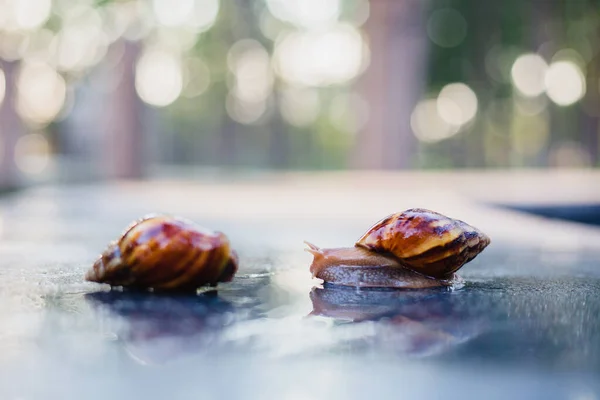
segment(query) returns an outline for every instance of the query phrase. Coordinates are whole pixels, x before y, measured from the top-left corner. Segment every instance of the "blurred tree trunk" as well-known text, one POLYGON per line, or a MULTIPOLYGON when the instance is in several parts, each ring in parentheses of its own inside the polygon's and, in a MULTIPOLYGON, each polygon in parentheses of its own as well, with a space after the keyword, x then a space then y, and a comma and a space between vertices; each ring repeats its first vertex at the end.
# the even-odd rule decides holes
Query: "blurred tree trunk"
POLYGON ((464 16, 469 23, 466 39, 469 59, 474 61, 466 78, 478 97, 478 114, 475 118, 474 124, 470 131, 467 135, 462 135, 461 143, 465 152, 462 162, 464 167, 471 168, 479 168, 486 167, 485 128, 484 110, 488 107, 493 98, 490 94, 494 88, 486 70, 486 57, 491 47, 498 44, 500 37, 494 38, 493 34, 501 31, 500 9, 504 4, 495 2, 484 2, 480 1, 463 7, 464 16))
MULTIPOLYGON (((238 124, 230 118, 226 112, 224 112, 222 117, 221 128, 219 136, 217 152, 217 156, 214 161, 217 165, 230 166, 235 166, 237 159, 237 130, 238 124)), ((226 94, 223 97, 223 104, 225 104, 226 94)))
MULTIPOLYGON (((529 43, 531 50, 538 51, 543 50, 541 55, 549 62, 552 55, 549 51, 544 49, 543 45, 549 43, 554 42, 558 39, 552 34, 556 31, 548 29, 548 24, 553 22, 557 4, 550 2, 538 0, 531 3, 530 6, 531 19, 530 24, 530 39, 529 43)), ((548 99, 549 107, 547 107, 549 132, 546 137, 545 142, 538 154, 535 161, 535 166, 548 166, 550 149, 553 142, 553 134, 559 121, 554 104, 548 99)))
MULTIPOLYGON (((267 126, 268 132, 268 138, 264 147, 266 151, 265 158, 268 166, 277 169, 289 167, 290 163, 291 149, 289 131, 279 111, 280 97, 274 89, 269 106, 274 109, 267 126)), ((253 11, 256 2, 252 0, 237 0, 229 4, 233 18, 229 39, 232 45, 239 40, 250 38, 256 40, 266 47, 259 28, 260 22, 258 14, 253 11)), ((228 116, 224 114, 223 128, 220 137, 220 163, 227 165, 235 164, 239 157, 237 144, 239 140, 236 129, 241 126, 233 122, 228 116)), ((271 47, 268 52, 273 52, 271 47)))
MULTIPOLYGON (((217 144, 216 152, 216 156, 213 161, 216 165, 225 166, 233 166, 237 163, 238 155, 238 130, 239 124, 232 119, 225 110, 223 110, 217 144)), ((231 18, 232 22, 230 26, 224 27, 221 36, 223 39, 223 58, 227 57, 228 51, 235 42, 240 39, 246 37, 247 33, 246 11, 242 9, 246 6, 244 1, 238 0, 239 1, 221 2, 221 14, 226 19, 231 18)), ((221 107, 225 107, 229 90, 226 85, 222 85, 220 89, 220 97, 214 100, 220 102, 221 107)))
POLYGON ((18 66, 18 61, 5 61, 0 59, 0 69, 4 72, 5 78, 5 93, 3 101, 0 102, 0 188, 9 188, 18 185, 18 175, 15 160, 15 145, 22 133, 23 128, 19 117, 15 110, 17 91, 16 83, 18 66))
POLYGON ((587 79, 587 86, 586 95, 582 101, 582 107, 579 108, 580 118, 582 126, 583 140, 583 146, 589 151, 590 161, 592 166, 600 166, 600 91, 597 90, 597 86, 600 81, 600 52, 589 62, 586 75, 587 79))
MULTIPOLYGON (((600 167, 600 92, 598 84, 600 83, 600 50, 596 49, 593 57, 589 62, 587 66, 587 71, 583 71, 586 77, 586 82, 587 88, 585 96, 582 100, 582 106, 578 108, 580 115, 583 136, 582 139, 584 148, 588 149, 591 165, 592 166, 600 167)), ((590 34, 590 37, 600 38, 600 28, 596 23, 595 33, 590 34)), ((593 5, 587 5, 591 11, 598 8, 593 5)))
POLYGON ((362 90, 370 109, 369 121, 359 134, 352 164, 360 168, 389 169, 403 169, 412 167, 417 144, 410 126, 410 116, 421 96, 426 83, 426 66, 428 42, 425 24, 425 10, 428 2, 421 0, 372 0, 370 4, 370 16, 365 26, 370 48, 370 64, 361 83, 362 90))
POLYGON ((143 105, 136 93, 135 84, 135 66, 140 50, 140 43, 125 41, 123 55, 113 72, 121 77, 120 83, 114 91, 109 95, 108 116, 106 123, 107 130, 104 134, 106 139, 104 151, 106 163, 106 169, 103 175, 114 178, 139 178, 144 175, 145 141, 143 130, 142 111, 143 105))
POLYGON ((271 166, 275 168, 285 168, 290 166, 290 139, 288 130, 279 111, 280 97, 275 91, 273 94, 273 106, 275 109, 270 125, 269 158, 271 166))

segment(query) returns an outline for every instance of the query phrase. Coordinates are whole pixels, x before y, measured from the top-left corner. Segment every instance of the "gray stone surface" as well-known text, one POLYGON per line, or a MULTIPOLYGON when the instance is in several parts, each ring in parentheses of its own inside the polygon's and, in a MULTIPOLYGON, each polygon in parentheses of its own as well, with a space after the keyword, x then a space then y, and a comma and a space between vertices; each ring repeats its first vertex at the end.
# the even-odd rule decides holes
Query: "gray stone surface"
POLYGON ((432 202, 430 192, 411 192, 409 202, 402 192, 390 192, 385 198, 349 185, 328 189, 313 183, 271 181, 222 184, 177 182, 32 189, 0 199, 0 399, 270 399, 448 398, 600 399, 600 250, 591 239, 599 238, 598 229, 493 209, 448 195, 432 202), (362 290, 323 287, 308 274, 310 256, 302 251, 303 238, 324 246, 350 245, 376 218, 385 216, 393 203, 399 209, 423 205, 460 217, 490 233, 494 243, 461 271, 466 286, 457 290, 404 291, 362 290), (165 296, 124 292, 83 281, 83 275, 98 253, 132 220, 151 211, 177 213, 228 234, 241 257, 241 271, 232 283, 220 286, 218 291, 192 296, 165 296))

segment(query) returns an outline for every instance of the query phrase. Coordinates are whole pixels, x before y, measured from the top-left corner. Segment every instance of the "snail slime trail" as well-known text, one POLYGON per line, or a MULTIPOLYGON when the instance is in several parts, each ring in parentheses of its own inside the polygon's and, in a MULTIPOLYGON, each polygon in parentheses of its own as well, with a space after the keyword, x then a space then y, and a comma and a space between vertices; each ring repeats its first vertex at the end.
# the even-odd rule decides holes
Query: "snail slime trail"
POLYGON ((450 218, 433 211, 422 209, 410 209, 400 213, 392 214, 373 225, 356 243, 354 247, 346 248, 323 249, 307 242, 309 252, 314 256, 310 270, 314 277, 322 279, 326 282, 340 285, 362 287, 382 287, 412 289, 419 289, 440 286, 450 286, 458 280, 454 273, 478 255, 490 242, 489 236, 462 221, 450 218))

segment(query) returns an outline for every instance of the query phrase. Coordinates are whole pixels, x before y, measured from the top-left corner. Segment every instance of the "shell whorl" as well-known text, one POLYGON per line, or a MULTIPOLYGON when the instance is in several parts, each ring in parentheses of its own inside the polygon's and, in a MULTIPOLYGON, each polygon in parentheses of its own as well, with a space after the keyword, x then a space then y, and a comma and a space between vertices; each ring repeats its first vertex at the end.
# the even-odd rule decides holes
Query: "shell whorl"
POLYGON ((420 273, 437 278, 444 278, 449 276, 478 255, 490 242, 489 237, 477 229, 463 222, 426 209, 410 209, 400 213, 393 214, 381 220, 372 227, 356 242, 356 246, 394 257, 405 267, 420 273))
POLYGON ((86 280, 118 286, 164 290, 191 290, 206 285, 215 285, 219 282, 230 281, 237 270, 237 255, 231 250, 229 241, 223 233, 209 231, 183 219, 165 216, 153 216, 139 221, 130 226, 118 241, 111 243, 106 250, 98 259, 86 275, 86 280))

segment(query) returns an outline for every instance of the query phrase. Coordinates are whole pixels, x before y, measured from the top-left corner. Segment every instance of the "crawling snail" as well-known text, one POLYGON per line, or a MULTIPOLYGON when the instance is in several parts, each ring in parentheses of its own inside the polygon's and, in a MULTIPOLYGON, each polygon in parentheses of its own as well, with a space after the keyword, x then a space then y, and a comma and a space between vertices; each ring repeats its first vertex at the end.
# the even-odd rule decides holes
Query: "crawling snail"
POLYGON ((229 241, 223 233, 210 231, 181 218, 165 216, 151 216, 136 222, 129 227, 118 241, 112 242, 87 273, 85 280, 130 288, 178 291, 189 291, 205 285, 216 286, 218 282, 230 282, 237 270, 237 255, 230 247, 229 241))
POLYGON ((361 287, 386 287, 415 289, 453 285, 458 279, 454 273, 466 263, 475 258, 490 242, 489 236, 462 221, 450 218, 433 211, 422 209, 410 209, 401 213, 393 214, 376 223, 356 242, 355 247, 347 248, 322 249, 307 242, 309 252, 315 256, 310 269, 314 276, 332 284, 361 287))

